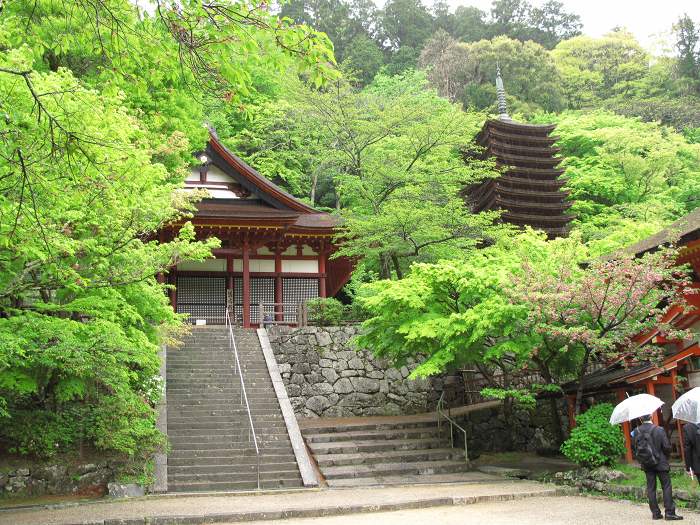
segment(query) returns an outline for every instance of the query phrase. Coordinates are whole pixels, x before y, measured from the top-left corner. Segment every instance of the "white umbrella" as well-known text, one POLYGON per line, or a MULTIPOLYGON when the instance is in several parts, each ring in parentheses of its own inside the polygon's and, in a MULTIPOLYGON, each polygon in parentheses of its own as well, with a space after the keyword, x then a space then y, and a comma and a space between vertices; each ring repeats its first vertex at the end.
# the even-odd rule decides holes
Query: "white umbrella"
POLYGON ((700 423, 700 387, 697 387, 685 393, 676 400, 672 406, 673 418, 686 421, 693 423, 700 423))
POLYGON ((611 424, 617 424, 632 420, 652 413, 664 404, 662 400, 649 394, 639 394, 628 398, 616 406, 611 416, 610 421, 611 424))

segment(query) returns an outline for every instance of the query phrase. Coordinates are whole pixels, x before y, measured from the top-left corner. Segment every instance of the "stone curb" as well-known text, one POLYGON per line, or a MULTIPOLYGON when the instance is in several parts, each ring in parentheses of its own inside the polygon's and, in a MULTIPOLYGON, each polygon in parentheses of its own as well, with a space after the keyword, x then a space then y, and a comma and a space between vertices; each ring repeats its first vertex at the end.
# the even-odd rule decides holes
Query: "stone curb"
POLYGON ((266 363, 286 426, 304 486, 309 487, 318 487, 320 483, 302 436, 293 408, 288 397, 286 388, 283 381, 265 328, 258 328, 257 333, 266 363))
POLYGON ((311 518, 377 512, 387 512, 445 506, 457 506, 491 502, 520 500, 535 497, 553 497, 577 494, 578 491, 567 488, 558 487, 544 490, 518 493, 488 495, 478 496, 456 496, 440 497, 395 503, 348 505, 328 507, 316 507, 275 511, 245 512, 238 512, 215 514, 200 516, 158 516, 139 518, 111 519, 74 523, 69 525, 193 525, 230 522, 237 523, 270 520, 277 520, 297 518, 311 518))

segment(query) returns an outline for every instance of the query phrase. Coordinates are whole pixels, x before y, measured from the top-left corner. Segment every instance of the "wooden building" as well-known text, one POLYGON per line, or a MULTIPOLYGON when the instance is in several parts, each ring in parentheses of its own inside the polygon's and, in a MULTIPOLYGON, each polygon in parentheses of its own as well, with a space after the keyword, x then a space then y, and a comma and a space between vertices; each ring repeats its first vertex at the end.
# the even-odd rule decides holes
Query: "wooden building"
MULTIPOLYGON (((679 394, 692 387, 700 386, 700 346, 697 339, 700 334, 700 293, 688 293, 685 298, 687 305, 685 309, 678 306, 670 308, 663 320, 679 329, 688 330, 692 336, 687 340, 667 340, 658 329, 637 335, 636 340, 637 345, 653 344, 663 346, 664 356, 660 363, 635 362, 628 359, 606 364, 583 378, 584 397, 596 402, 607 400, 614 402, 624 400, 629 394, 648 393, 661 398, 666 404, 653 415, 655 422, 663 426, 671 438, 678 456, 683 454, 681 422, 672 420, 671 406, 679 394)), ((689 264, 693 273, 693 287, 700 290, 700 207, 660 232, 625 249, 626 254, 640 256, 672 242, 679 247, 678 264, 689 264)), ((564 388, 568 395, 570 425, 574 426, 573 413, 576 383, 564 388)), ((632 462, 630 423, 623 425, 627 449, 627 460, 632 462)))
MULTIPOLYGON (((197 155, 198 164, 186 179, 185 190, 207 189, 209 196, 198 203, 196 213, 192 219, 198 238, 216 237, 221 240, 221 248, 213 251, 215 258, 199 262, 182 262, 169 272, 168 281, 176 286, 171 295, 171 302, 178 313, 188 313, 192 322, 203 320, 210 324, 223 324, 227 305, 236 322, 248 327, 260 324, 260 304, 276 322, 295 323, 298 305, 307 299, 334 296, 351 276, 352 264, 347 258, 329 259, 336 248, 333 242, 339 218, 327 213, 319 212, 283 190, 264 177, 225 147, 211 128, 209 141, 205 150, 197 155)), ((161 239, 168 240, 176 236, 181 224, 175 223, 160 232, 161 239)))
POLYGON ((568 235, 568 226, 573 217, 565 212, 572 206, 567 200, 568 192, 562 189, 566 182, 562 176, 565 170, 558 166, 563 158, 556 156, 560 149, 554 146, 558 138, 552 135, 555 125, 533 125, 514 122, 508 115, 505 100, 505 95, 499 70, 497 77, 497 91, 499 99, 499 118, 486 121, 475 142, 483 148, 483 157, 493 157, 503 174, 499 177, 486 180, 468 190, 468 198, 474 211, 502 210, 501 220, 521 227, 529 226, 546 232, 550 238, 568 235))

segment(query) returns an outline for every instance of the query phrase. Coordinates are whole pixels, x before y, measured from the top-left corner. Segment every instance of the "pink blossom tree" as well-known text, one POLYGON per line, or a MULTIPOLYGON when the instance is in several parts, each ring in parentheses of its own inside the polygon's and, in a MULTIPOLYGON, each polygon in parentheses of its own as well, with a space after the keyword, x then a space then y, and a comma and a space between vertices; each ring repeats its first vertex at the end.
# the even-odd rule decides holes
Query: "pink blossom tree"
POLYGON ((539 335, 537 345, 531 349, 531 361, 545 377, 549 374, 548 363, 565 355, 573 365, 573 371, 578 381, 574 413, 579 414, 583 392, 582 379, 593 361, 609 362, 625 358, 635 361, 648 361, 660 358, 660 348, 653 345, 640 345, 636 337, 656 328, 663 334, 673 338, 683 337, 663 318, 672 305, 684 306, 684 294, 689 292, 689 276, 676 265, 674 251, 663 250, 637 258, 629 256, 605 260, 599 259, 582 269, 563 264, 554 271, 543 273, 535 266, 523 261, 523 272, 516 276, 510 293, 512 301, 530 305, 527 325, 529 330, 539 335))

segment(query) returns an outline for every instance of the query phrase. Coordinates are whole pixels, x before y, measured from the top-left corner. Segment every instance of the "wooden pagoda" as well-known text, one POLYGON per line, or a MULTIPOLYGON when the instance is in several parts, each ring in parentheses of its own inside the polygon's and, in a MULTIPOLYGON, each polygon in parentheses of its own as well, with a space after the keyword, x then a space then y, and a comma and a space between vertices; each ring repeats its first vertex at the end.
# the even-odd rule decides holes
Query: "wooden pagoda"
POLYGON ((550 238, 567 235, 573 216, 566 213, 572 204, 567 201, 568 191, 561 189, 567 181, 561 177, 565 171, 559 165, 563 158, 555 156, 560 151, 554 144, 558 138, 551 135, 555 125, 531 125, 514 122, 508 115, 502 81, 498 70, 497 77, 497 91, 499 98, 499 117, 487 121, 475 139, 477 144, 483 148, 482 158, 493 157, 502 173, 500 177, 492 178, 470 188, 467 193, 473 211, 502 210, 501 220, 522 227, 526 226, 545 231, 550 238))
MULTIPOLYGON (((191 322, 201 321, 210 324, 223 324, 227 307, 234 321, 246 327, 258 325, 263 321, 294 324, 297 318, 297 307, 306 300, 318 297, 333 297, 351 276, 352 264, 348 259, 328 257, 337 249, 333 241, 338 220, 335 216, 315 210, 268 180, 223 145, 214 130, 210 128, 210 138, 205 150, 197 154, 198 165, 193 168, 185 183, 185 191, 206 190, 209 195, 198 203, 192 222, 199 240, 214 237, 221 239, 221 248, 214 250, 214 258, 201 262, 185 261, 172 268, 167 277, 169 283, 174 285, 170 300, 177 313, 189 313, 191 322)), ((160 231, 161 240, 166 241, 175 237, 183 223, 174 223, 160 231)))

